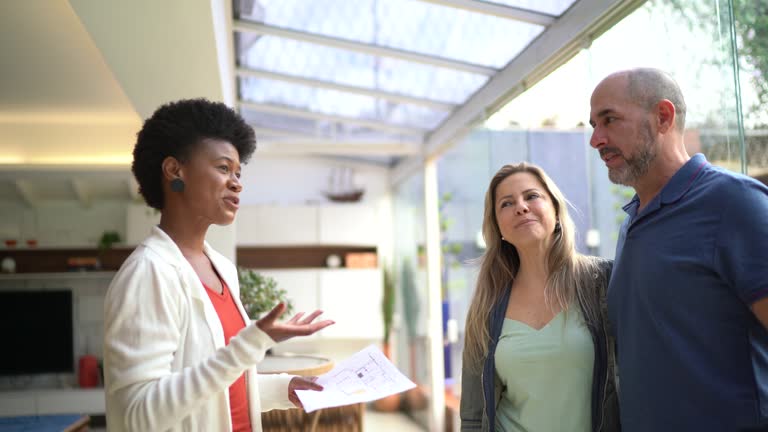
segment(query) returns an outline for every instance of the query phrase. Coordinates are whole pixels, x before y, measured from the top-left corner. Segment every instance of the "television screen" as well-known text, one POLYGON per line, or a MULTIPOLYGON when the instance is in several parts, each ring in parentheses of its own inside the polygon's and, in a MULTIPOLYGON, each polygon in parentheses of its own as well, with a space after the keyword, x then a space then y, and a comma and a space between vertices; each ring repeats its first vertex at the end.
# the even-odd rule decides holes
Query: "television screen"
POLYGON ((0 291, 0 327, 3 333, 2 342, 3 352, 0 356, 0 375, 19 375, 49 373, 74 373, 72 292, 68 290, 32 291, 0 291))

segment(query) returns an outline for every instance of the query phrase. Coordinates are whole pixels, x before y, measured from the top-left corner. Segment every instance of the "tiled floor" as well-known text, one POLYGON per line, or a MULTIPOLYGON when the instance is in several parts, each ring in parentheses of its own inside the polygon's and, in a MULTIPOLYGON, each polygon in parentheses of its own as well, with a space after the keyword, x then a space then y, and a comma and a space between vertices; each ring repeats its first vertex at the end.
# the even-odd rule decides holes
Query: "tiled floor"
POLYGON ((363 432, 421 432, 425 430, 418 425, 408 417, 403 414, 395 413, 382 413, 370 410, 366 410, 364 415, 363 432))
MULTIPOLYGON (((425 431, 409 418, 403 414, 395 413, 382 413, 370 410, 366 410, 364 415, 363 432, 390 432, 394 431, 401 432, 422 432, 425 431)), ((91 428, 89 432, 105 432, 105 429, 91 428)))

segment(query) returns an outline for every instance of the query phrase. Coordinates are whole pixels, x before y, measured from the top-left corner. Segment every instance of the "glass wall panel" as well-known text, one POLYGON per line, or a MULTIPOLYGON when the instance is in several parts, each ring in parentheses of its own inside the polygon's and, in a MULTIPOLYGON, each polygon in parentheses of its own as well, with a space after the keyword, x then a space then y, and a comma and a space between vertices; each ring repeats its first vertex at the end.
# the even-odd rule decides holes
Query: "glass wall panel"
POLYGON ((393 191, 394 201, 393 207, 394 229, 394 259, 393 265, 396 284, 396 311, 398 318, 395 325, 396 337, 395 362, 402 372, 417 384, 417 388, 403 394, 401 405, 413 418, 419 424, 425 428, 429 426, 429 390, 431 383, 431 376, 428 369, 429 362, 427 326, 428 309, 428 298, 425 247, 426 237, 425 231, 424 180, 423 171, 419 171, 396 186, 393 191))
POLYGON ((740 78, 745 133, 746 153, 745 169, 748 174, 768 184, 768 111, 766 107, 768 103, 768 36, 768 22, 765 18, 768 14, 768 0, 733 0, 734 8, 734 20, 738 49, 738 64, 741 72, 740 78))
POLYGON ((567 63, 494 114, 486 123, 441 157, 438 165, 445 262, 449 263, 444 273, 448 316, 459 330, 458 342, 452 344, 446 374, 458 380, 461 369, 460 357, 466 313, 474 289, 477 266, 469 260, 482 254, 482 245, 476 238, 481 229, 484 193, 491 176, 504 164, 526 160, 541 166, 556 182, 572 205, 571 211, 578 230, 577 247, 581 252, 613 258, 619 225, 626 214, 620 208, 633 196, 633 190, 611 184, 604 164, 589 143, 592 130, 588 125, 591 92, 601 79, 613 72, 634 67, 656 67, 670 72, 682 87, 688 107, 685 142, 690 154, 703 153, 714 164, 768 179, 768 115, 764 109, 768 91, 762 72, 768 69, 768 49, 762 40, 753 41, 761 30, 759 17, 765 17, 768 3, 735 0, 737 21, 733 22, 729 0, 650 0, 602 35, 567 63), (735 59, 734 46, 742 47, 746 55, 735 59), (734 40, 731 31, 734 23, 736 31, 734 40))
POLYGON ((611 28, 575 57, 491 117, 485 124, 494 129, 560 130, 562 134, 557 142, 571 145, 557 153, 553 147, 531 143, 533 160, 549 172, 581 213, 575 217, 581 236, 581 248, 608 258, 613 258, 618 228, 625 215, 621 208, 633 195, 632 189, 609 183, 605 165, 588 143, 592 130, 586 125, 589 113, 589 99, 593 88, 609 73, 635 67, 656 67, 671 73, 681 86, 688 106, 685 141, 689 154, 702 153, 714 164, 736 171, 752 170, 753 176, 766 173, 768 146, 765 108, 758 97, 766 86, 760 67, 760 45, 765 51, 763 39, 755 38, 760 27, 761 10, 766 8, 766 2, 737 1, 736 40, 731 37, 732 16, 729 1, 675 0, 650 0, 611 28), (584 176, 573 175, 578 184, 566 183, 556 177, 562 168, 571 173, 582 172, 584 176), (751 57, 741 56, 739 70, 734 55, 734 44, 750 48, 751 57), (584 242, 588 229, 595 230, 592 238, 600 240, 590 249, 584 242), (746 134, 739 132, 742 124, 746 126, 746 134), (745 135, 748 143, 745 149, 742 143, 745 135))

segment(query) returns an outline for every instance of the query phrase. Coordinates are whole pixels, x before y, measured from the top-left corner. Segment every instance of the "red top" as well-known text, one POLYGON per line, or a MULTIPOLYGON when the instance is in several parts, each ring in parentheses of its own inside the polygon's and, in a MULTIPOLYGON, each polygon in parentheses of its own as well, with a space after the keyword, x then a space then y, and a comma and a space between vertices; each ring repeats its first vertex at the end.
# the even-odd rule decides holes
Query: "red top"
MULTIPOLYGON (((223 288, 222 295, 203 284, 222 324, 225 342, 227 345, 231 338, 237 334, 246 325, 230 293, 228 286, 221 280, 223 288)), ((233 428, 233 432, 248 432, 252 431, 249 412, 246 377, 244 372, 229 388, 229 394, 231 415, 233 428)))

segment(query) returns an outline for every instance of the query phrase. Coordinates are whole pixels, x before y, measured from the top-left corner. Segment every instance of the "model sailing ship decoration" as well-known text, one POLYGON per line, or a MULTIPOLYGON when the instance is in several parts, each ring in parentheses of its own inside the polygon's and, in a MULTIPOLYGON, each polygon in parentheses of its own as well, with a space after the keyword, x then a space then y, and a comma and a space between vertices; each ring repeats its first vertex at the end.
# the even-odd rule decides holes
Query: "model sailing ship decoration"
POLYGON ((354 169, 347 167, 337 167, 332 169, 329 178, 328 190, 322 193, 330 200, 336 202, 356 202, 360 200, 364 193, 364 189, 354 185, 354 169))

